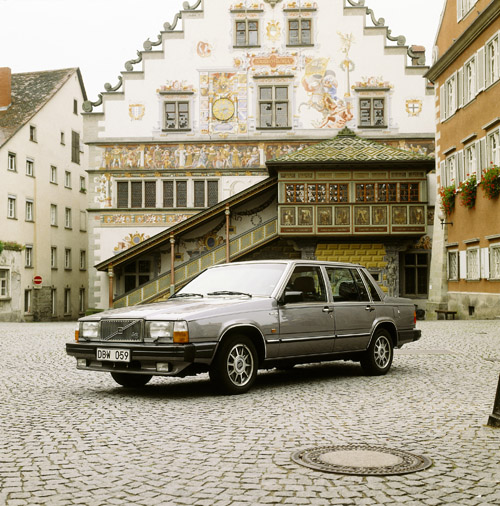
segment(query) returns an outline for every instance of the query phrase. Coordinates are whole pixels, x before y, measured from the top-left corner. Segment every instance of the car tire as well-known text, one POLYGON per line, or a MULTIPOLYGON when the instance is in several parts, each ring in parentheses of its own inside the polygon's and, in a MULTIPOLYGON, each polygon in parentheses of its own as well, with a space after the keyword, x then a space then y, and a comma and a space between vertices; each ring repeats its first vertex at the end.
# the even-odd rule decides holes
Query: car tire
POLYGON ((237 335, 225 340, 220 346, 210 367, 209 375, 212 382, 218 390, 226 394, 241 394, 246 392, 250 389, 254 382, 257 374, 258 366, 258 360, 256 348, 252 341, 248 337, 241 335, 237 335))
POLYGON ((368 349, 361 359, 361 365, 365 373, 373 376, 386 374, 389 370, 391 366, 393 358, 393 346, 391 337, 388 331, 384 329, 376 331, 368 349))
POLYGON ((114 372, 110 372, 112 378, 120 385, 124 387, 133 388, 139 388, 145 386, 151 379, 153 375, 132 374, 128 373, 114 372))

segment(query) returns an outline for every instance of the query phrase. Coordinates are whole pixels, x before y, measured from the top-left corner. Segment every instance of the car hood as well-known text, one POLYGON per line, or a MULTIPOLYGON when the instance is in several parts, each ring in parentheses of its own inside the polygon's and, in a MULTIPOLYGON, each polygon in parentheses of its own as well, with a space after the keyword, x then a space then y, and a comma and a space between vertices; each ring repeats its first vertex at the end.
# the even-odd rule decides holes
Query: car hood
POLYGON ((163 320, 188 320, 194 317, 200 317, 207 316, 212 312, 219 314, 224 312, 241 311, 250 310, 264 304, 268 305, 272 299, 260 297, 258 298, 236 297, 232 297, 191 298, 187 299, 183 298, 177 298, 168 300, 164 302, 140 305, 110 310, 82 318, 78 321, 98 321, 102 319, 130 319, 163 320))

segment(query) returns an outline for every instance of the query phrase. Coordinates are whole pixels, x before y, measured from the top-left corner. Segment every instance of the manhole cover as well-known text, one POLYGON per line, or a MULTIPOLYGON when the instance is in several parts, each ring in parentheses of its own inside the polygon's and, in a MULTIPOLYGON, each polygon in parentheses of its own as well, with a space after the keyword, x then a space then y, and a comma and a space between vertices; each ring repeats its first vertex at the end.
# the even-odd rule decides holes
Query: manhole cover
POLYGON ((410 473, 426 469, 432 465, 432 461, 427 458, 407 452, 379 446, 363 445, 330 446, 303 450, 292 455, 292 459, 297 463, 306 467, 326 472, 351 475, 368 476, 397 475, 410 473))

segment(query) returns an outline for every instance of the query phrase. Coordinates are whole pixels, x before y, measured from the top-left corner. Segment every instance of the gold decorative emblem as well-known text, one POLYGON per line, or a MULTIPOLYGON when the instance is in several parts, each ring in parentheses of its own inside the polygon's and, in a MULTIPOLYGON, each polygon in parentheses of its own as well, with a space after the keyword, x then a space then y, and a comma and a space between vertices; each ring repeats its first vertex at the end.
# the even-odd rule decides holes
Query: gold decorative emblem
POLYGON ((141 120, 143 117, 145 113, 145 105, 143 104, 130 104, 129 107, 129 115, 132 120, 141 120))
POLYGON ((406 100, 406 112, 407 112, 409 116, 416 117, 414 116, 419 116, 422 111, 422 101, 418 99, 408 99, 410 100, 406 100))
POLYGON ((221 121, 226 121, 233 117, 235 110, 235 106, 233 102, 228 98, 219 98, 214 102, 212 110, 215 118, 221 121))
POLYGON ((281 32, 280 23, 277 21, 272 21, 268 22, 267 29, 267 38, 272 41, 277 41, 279 40, 281 36, 281 32))

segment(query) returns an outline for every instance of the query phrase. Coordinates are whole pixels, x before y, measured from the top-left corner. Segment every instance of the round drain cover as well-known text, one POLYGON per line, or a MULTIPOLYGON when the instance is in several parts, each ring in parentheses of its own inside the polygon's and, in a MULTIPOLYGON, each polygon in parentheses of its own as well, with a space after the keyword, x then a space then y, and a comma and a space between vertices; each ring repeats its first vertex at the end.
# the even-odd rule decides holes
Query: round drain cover
POLYGON ((302 450, 292 455, 292 459, 297 463, 310 468, 326 472, 341 474, 368 476, 397 475, 410 473, 426 469, 432 465, 432 461, 427 458, 407 452, 384 447, 359 444, 355 445, 331 446, 302 450))

